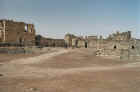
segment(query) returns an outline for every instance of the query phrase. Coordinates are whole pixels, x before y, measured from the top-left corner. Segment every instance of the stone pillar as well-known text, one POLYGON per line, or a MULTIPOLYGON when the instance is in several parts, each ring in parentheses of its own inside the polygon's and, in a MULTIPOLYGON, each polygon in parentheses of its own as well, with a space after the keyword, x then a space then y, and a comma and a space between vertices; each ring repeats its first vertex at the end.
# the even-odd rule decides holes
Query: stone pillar
POLYGON ((6 30, 5 32, 6 28, 6 21, 4 19, 3 24, 3 34, 4 32, 3 38, 4 36, 3 42, 7 41, 6 40, 6 30))

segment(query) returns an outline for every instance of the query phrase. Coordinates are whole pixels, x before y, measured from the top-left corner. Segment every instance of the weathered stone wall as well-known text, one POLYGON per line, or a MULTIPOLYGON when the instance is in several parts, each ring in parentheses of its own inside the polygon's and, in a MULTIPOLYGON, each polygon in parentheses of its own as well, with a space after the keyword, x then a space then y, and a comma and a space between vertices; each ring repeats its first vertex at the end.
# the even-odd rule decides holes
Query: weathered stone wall
POLYGON ((37 40, 36 44, 37 46, 48 47, 65 47, 65 43, 64 39, 57 39, 47 38, 40 36, 37 37, 36 35, 36 42, 37 40))
POLYGON ((77 38, 73 38, 72 41, 72 47, 77 47, 78 41, 78 39, 77 38))
POLYGON ((122 49, 120 55, 120 59, 125 60, 140 60, 140 54, 138 50, 139 49, 122 49))
POLYGON ((131 39, 131 31, 127 31, 129 32, 121 32, 123 33, 118 32, 114 33, 110 35, 109 35, 108 39, 112 40, 123 41, 127 41, 131 39))
POLYGON ((86 41, 88 42, 88 48, 96 48, 97 46, 97 40, 90 40, 86 41))
POLYGON ((64 38, 65 42, 68 47, 72 47, 73 44, 72 39, 77 38, 77 37, 72 34, 66 34, 64 38))
POLYGON ((106 40, 102 42, 98 42, 98 44, 99 48, 104 49, 128 49, 129 47, 129 42, 121 41, 123 42, 113 41, 108 41, 106 40))
POLYGON ((64 39, 53 39, 56 47, 64 47, 65 46, 65 42, 64 39))
POLYGON ((4 27, 4 23, 1 19, 0 22, 0 41, 1 43, 4 39, 4 31, 3 33, 4 27))
POLYGON ((2 31, 2 33, 1 42, 6 43, 14 43, 28 45, 35 45, 35 29, 33 24, 26 24, 23 22, 17 22, 10 20, 0 20, 0 23, 3 24, 2 31), (5 21, 5 27, 3 23, 3 22, 5 21))
POLYGON ((125 32, 121 33, 117 32, 117 33, 112 35, 106 39, 98 39, 97 42, 97 48, 96 46, 97 50, 96 55, 99 56, 119 56, 121 60, 122 59, 130 59, 128 60, 132 59, 135 60, 133 59, 137 59, 139 58, 140 60, 140 40, 132 39, 131 36, 131 32, 127 31, 129 32, 125 32))
POLYGON ((96 55, 99 56, 118 56, 121 58, 119 59, 126 60, 135 60, 133 59, 138 60, 140 60, 140 42, 135 40, 131 40, 127 42, 128 41, 109 41, 105 40, 101 42, 99 42, 97 46, 98 46, 97 49, 96 55))
POLYGON ((85 44, 86 44, 84 39, 79 39, 77 45, 78 48, 85 48, 85 44))
POLYGON ((136 46, 135 44, 137 50, 140 56, 140 40, 137 40, 136 42, 136 46))

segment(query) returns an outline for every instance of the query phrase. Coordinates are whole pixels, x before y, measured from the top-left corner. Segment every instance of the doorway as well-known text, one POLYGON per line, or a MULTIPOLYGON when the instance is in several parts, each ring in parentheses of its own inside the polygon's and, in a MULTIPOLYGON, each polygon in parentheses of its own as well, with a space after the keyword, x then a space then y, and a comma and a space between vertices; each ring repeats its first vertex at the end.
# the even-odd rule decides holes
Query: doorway
POLYGON ((85 48, 89 47, 88 46, 88 43, 86 41, 85 43, 85 48))

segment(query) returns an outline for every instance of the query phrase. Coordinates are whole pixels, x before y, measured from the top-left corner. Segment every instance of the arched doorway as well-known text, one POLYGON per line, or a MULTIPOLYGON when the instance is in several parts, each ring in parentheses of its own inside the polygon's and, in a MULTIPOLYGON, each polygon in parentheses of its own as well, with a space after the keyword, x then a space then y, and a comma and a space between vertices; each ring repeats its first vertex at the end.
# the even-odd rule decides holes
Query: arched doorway
POLYGON ((86 41, 85 43, 85 48, 89 47, 88 46, 88 43, 86 41))

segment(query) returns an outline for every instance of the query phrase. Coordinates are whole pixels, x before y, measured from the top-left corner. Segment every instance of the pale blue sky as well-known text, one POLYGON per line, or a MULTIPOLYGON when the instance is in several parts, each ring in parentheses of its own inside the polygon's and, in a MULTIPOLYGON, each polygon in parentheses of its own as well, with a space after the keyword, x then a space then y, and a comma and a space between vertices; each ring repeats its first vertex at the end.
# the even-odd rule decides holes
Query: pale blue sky
POLYGON ((29 23, 33 23, 35 24, 37 33, 47 37, 63 38, 66 33, 72 33, 76 35, 101 35, 99 34, 106 36, 111 33, 117 31, 115 30, 125 31, 130 30, 133 32, 133 36, 140 38, 140 8, 140 4, 139 0, 0 0, 0 18, 4 18, 13 19, 19 21, 23 21, 29 23))

